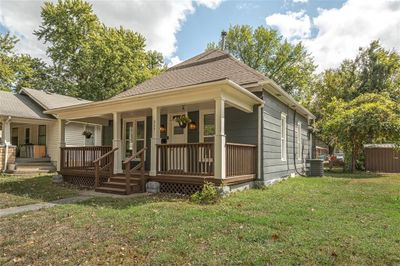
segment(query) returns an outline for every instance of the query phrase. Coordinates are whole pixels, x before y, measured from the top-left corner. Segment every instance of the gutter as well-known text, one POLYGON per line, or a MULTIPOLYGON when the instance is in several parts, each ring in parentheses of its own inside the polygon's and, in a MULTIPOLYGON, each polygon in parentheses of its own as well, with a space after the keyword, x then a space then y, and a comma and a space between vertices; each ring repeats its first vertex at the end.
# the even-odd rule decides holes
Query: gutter
POLYGON ((263 87, 263 89, 267 90, 269 89, 264 86, 269 86, 271 87, 278 92, 279 95, 274 94, 272 95, 276 97, 282 101, 282 98, 287 100, 293 105, 289 107, 294 110, 298 109, 307 114, 308 118, 311 119, 315 119, 316 117, 307 109, 299 103, 290 95, 276 83, 272 80, 268 79, 268 80, 261 81, 260 80, 259 85, 263 87))
POLYGON ((129 96, 121 98, 112 98, 108 100, 79 104, 71 106, 51 109, 43 112, 46 114, 56 114, 60 112, 67 111, 76 110, 81 108, 90 107, 94 107, 103 106, 107 105, 111 103, 119 103, 128 102, 134 100, 139 100, 145 98, 156 97, 160 95, 179 92, 184 90, 195 89, 199 87, 209 86, 216 85, 216 86, 221 85, 228 85, 235 88, 240 92, 251 98, 259 104, 263 104, 262 100, 255 95, 250 92, 236 83, 228 79, 222 79, 224 80, 219 79, 219 80, 212 81, 193 85, 176 88, 172 89, 168 89, 146 93, 137 95, 129 96))

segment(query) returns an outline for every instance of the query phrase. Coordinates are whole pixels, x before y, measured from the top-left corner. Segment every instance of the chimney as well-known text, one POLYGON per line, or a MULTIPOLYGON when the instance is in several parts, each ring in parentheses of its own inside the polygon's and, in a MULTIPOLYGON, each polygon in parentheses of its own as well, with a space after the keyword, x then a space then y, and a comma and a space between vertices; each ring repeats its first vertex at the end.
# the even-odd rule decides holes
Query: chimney
POLYGON ((226 40, 227 32, 223 30, 221 33, 221 50, 224 51, 225 49, 226 40))

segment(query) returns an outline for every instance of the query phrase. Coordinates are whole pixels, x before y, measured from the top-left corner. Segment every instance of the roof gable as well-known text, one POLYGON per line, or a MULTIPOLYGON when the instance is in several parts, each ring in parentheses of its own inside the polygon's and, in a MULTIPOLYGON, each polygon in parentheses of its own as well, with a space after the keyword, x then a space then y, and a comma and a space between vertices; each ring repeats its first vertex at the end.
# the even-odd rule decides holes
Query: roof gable
POLYGON ((23 88, 20 93, 22 95, 26 95, 46 110, 68 106, 69 106, 91 102, 86 100, 85 100, 68 96, 33 89, 23 88))
POLYGON ((30 98, 28 96, 9 92, 0 91, 0 116, 7 116, 23 118, 40 119, 54 119, 54 117, 43 113, 43 109, 38 105, 30 98))
POLYGON ((220 50, 210 50, 185 61, 170 68, 165 72, 155 77, 140 84, 133 88, 121 93, 113 98, 117 98, 142 94, 157 91, 172 89, 187 86, 200 84, 219 80, 228 79, 239 85, 244 86, 251 84, 255 84, 260 81, 268 79, 265 76, 255 70, 240 62, 227 53, 220 50))

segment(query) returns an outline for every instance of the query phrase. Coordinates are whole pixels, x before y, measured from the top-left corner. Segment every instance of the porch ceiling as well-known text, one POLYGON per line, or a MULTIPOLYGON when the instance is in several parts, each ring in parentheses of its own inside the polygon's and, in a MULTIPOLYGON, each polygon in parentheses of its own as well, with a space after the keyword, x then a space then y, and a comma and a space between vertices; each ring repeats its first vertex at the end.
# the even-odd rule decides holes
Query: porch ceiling
POLYGON ((234 107, 246 112, 253 112, 253 105, 261 105, 263 101, 250 92, 230 80, 222 80, 203 84, 154 93, 151 93, 123 98, 119 98, 68 107, 49 110, 45 113, 57 115, 60 119, 75 119, 87 117, 100 116, 117 112, 121 113, 128 112, 138 112, 155 107, 160 107, 163 111, 172 106, 175 108, 183 106, 193 106, 211 103, 214 107, 214 100, 222 98, 226 101, 226 105, 234 107))

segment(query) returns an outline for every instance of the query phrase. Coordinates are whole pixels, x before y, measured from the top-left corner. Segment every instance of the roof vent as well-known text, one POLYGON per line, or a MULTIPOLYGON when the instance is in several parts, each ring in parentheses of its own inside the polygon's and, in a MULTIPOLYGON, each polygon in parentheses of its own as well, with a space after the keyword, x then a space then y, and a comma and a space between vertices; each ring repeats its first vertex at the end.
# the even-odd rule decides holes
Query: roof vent
POLYGON ((224 51, 225 49, 226 40, 227 32, 223 30, 221 33, 221 50, 224 51))

